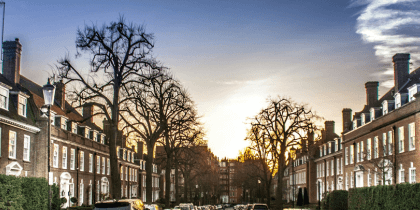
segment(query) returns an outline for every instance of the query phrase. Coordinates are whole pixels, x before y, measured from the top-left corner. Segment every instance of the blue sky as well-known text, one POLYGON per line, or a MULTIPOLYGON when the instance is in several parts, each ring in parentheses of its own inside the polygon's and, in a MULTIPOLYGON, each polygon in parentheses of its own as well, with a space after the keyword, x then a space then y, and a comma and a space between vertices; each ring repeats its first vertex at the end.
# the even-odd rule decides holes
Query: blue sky
MULTIPOLYGON (((288 0, 266 1, 262 0, 200 1, 126 1, 122 0, 106 1, 93 0, 81 1, 17 1, 6 1, 5 40, 19 38, 23 46, 21 73, 39 83, 44 84, 56 61, 67 54, 74 55, 76 30, 86 24, 102 24, 117 20, 123 14, 127 21, 145 25, 147 31, 155 34, 154 56, 169 67, 190 93, 205 124, 210 148, 220 157, 235 157, 246 144, 243 140, 245 136, 247 117, 252 117, 265 106, 267 97, 285 96, 306 104, 327 120, 335 120, 337 133, 341 132, 341 109, 352 108, 354 112, 361 110, 366 100, 364 82, 375 80, 385 84, 393 76, 385 73, 392 63, 392 49, 411 52, 413 58, 420 57, 418 46, 419 23, 415 20, 419 13, 419 0, 407 0, 391 4, 389 0, 348 1, 344 0, 288 0), (383 18, 375 15, 394 11, 403 23, 389 17, 383 18), (412 37, 405 43, 388 42, 388 40, 402 40, 412 37), (407 30, 407 25, 414 26, 407 30)), ((383 94, 387 89, 381 85, 379 95, 383 94)))

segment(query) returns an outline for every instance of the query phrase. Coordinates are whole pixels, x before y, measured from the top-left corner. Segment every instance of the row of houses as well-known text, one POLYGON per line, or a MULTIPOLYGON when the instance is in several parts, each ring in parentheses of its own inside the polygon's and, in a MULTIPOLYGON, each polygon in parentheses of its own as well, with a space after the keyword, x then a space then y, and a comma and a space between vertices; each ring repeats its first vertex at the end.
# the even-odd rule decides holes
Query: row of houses
MULTIPOLYGON (((93 120, 93 107, 85 106, 80 112, 75 110, 66 100, 66 94, 65 85, 61 82, 55 83, 56 89, 54 104, 51 108, 51 125, 50 164, 52 174, 48 175, 48 116, 40 111, 44 106, 42 87, 21 74, 20 65, 22 46, 17 38, 13 41, 7 41, 3 43, 4 58, 2 74, 0 74, 0 174, 28 177, 47 177, 60 187, 60 196, 68 199, 64 207, 71 205, 70 197, 75 197, 79 199, 77 205, 90 204, 108 197, 111 189, 110 162, 108 139, 109 126, 105 119, 102 126, 98 126, 93 120)), ((125 135, 118 133, 117 151, 121 180, 121 192, 123 197, 139 197, 146 201, 146 189, 145 162, 143 155, 143 146, 141 142, 136 145, 137 149, 127 146, 125 135)), ((158 166, 153 164, 153 202, 159 198, 160 174, 158 170, 158 166)))
POLYGON ((296 158, 284 173, 286 186, 283 190, 283 199, 290 201, 296 199, 297 188, 307 188, 310 202, 313 203, 322 198, 325 192, 330 192, 334 190, 347 190, 351 188, 404 183, 417 183, 419 174, 416 170, 420 166, 419 153, 420 99, 418 99, 420 88, 420 67, 410 72, 410 54, 395 54, 393 58, 394 68, 394 87, 389 89, 384 95, 378 98, 378 91, 379 81, 370 81, 365 83, 366 93, 366 103, 361 111, 355 112, 348 108, 342 109, 342 116, 343 132, 339 135, 335 134, 334 121, 326 121, 321 140, 308 147, 301 148, 296 154, 296 158))

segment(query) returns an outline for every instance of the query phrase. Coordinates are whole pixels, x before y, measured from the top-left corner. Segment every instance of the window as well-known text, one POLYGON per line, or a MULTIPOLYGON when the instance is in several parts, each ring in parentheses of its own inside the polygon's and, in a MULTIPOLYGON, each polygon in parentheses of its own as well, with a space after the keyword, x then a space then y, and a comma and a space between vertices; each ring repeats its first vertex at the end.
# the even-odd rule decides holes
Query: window
POLYGON ((136 153, 132 152, 131 155, 132 153, 131 162, 134 163, 135 159, 134 158, 134 154, 136 153))
POLYGON ((360 144, 358 144, 361 142, 359 142, 357 143, 356 144, 356 162, 360 162, 360 144))
POLYGON ((53 144, 53 166, 54 168, 58 168, 58 164, 59 150, 59 145, 57 144, 53 144))
POLYGON ((412 100, 416 100, 415 99, 414 95, 417 93, 418 89, 418 84, 416 84, 408 88, 408 93, 409 97, 408 98, 409 102, 414 101, 412 100))
POLYGON ((332 150, 331 152, 332 148, 332 145, 330 141, 328 144, 328 153, 331 154, 332 150))
POLYGON ((335 151, 338 151, 339 150, 338 145, 338 139, 335 139, 335 151))
POLYGON ((102 174, 105 175, 105 165, 106 167, 105 162, 105 157, 102 157, 102 174))
POLYGON ((408 125, 409 141, 409 151, 411 151, 415 149, 415 126, 414 122, 408 125))
POLYGON ((372 183, 372 179, 370 171, 370 169, 368 169, 368 175, 367 173, 368 179, 368 187, 370 187, 372 183))
POLYGON ((71 149, 70 165, 70 169, 73 170, 75 169, 75 149, 71 149))
POLYGON ((400 153, 404 152, 404 127, 399 127, 398 130, 398 135, 399 149, 399 153, 400 153))
POLYGON ((416 183, 416 169, 417 168, 413 167, 413 162, 411 162, 411 167, 409 169, 409 175, 410 179, 409 182, 412 183, 416 183))
POLYGON ((340 173, 339 168, 340 170, 340 165, 339 167, 340 162, 340 158, 337 158, 336 161, 336 174, 339 175, 340 173))
POLYGON ((30 161, 30 136, 26 135, 24 135, 24 141, 23 156, 23 160, 26 161, 30 161))
POLYGON ((127 161, 130 162, 131 162, 131 151, 127 151, 127 161))
POLYGON ((67 169, 67 147, 65 146, 63 146, 62 151, 63 156, 62 157, 62 167, 63 169, 67 169))
POLYGON ((386 133, 383 133, 383 141, 382 139, 383 143, 383 156, 387 156, 387 142, 386 133))
POLYGON ((9 94, 9 89, 6 88, 2 86, 0 86, 0 108, 8 110, 9 94))
POLYGON ((111 159, 107 158, 107 175, 110 175, 110 160, 111 159))
POLYGON ((79 205, 82 205, 83 203, 83 194, 84 188, 83 179, 81 179, 80 187, 79 196, 80 197, 79 201, 79 205))
POLYGON ((345 165, 348 165, 348 147, 345 147, 345 165))
POLYGON ((369 139, 371 138, 367 139, 367 159, 370 160, 371 158, 371 139, 369 139))
POLYGON ((364 142, 362 141, 358 143, 360 143, 360 158, 363 163, 364 160, 364 156, 363 158, 364 152, 364 142))
POLYGON ((72 122, 72 132, 76 134, 77 134, 77 123, 76 122, 72 122))
POLYGON ((404 171, 402 164, 400 164, 399 174, 400 182, 400 183, 404 183, 405 182, 404 171))
POLYGON ((346 181, 345 179, 346 185, 346 190, 348 190, 349 189, 348 176, 346 172, 346 181))
POLYGON ((354 184, 353 173, 350 178, 350 187, 353 188, 354 186, 354 184))
POLYGON ((343 174, 343 158, 339 158, 341 159, 340 170, 341 174, 343 174))
POLYGON ((388 112, 388 103, 385 99, 382 103, 382 111, 383 109, 382 113, 383 111, 382 115, 386 115, 388 112))
POLYGON ((126 149, 123 149, 123 160, 126 160, 127 158, 127 153, 126 149))
POLYGON ((79 165, 80 171, 84 171, 84 152, 82 151, 80 151, 80 167, 79 165))
POLYGON ((119 160, 120 156, 120 148, 121 147, 117 146, 117 157, 119 160))
POLYGON ((401 108, 401 94, 399 93, 398 92, 395 96, 395 109, 399 108, 400 106, 401 108))
POLYGON ((21 95, 19 95, 18 98, 18 114, 22 116, 26 117, 27 109, 27 98, 21 95))
POLYGON ((334 175, 334 160, 331 160, 331 175, 334 175))
POLYGON ((354 158, 354 145, 350 145, 350 164, 353 164, 354 158))
POLYGON ((125 174, 125 180, 128 181, 128 167, 126 167, 125 174))
POLYGON ((105 135, 101 135, 101 143, 104 144, 105 144, 105 135))
POLYGON ((322 146, 324 147, 324 155, 327 155, 327 146, 326 145, 322 146))
POLYGON ((97 161, 97 165, 96 168, 97 174, 100 174, 100 168, 101 170, 100 165, 100 160, 101 162, 100 156, 96 156, 97 161))
POLYGON ((16 157, 16 132, 12 131, 9 131, 9 158, 11 158, 15 159, 16 157))
POLYGON ((322 151, 322 147, 319 147, 319 153, 320 151, 319 156, 322 157, 323 156, 322 153, 323 155, 322 151))
MULTIPOLYGON (((124 168, 125 167, 121 166, 120 171, 120 177, 122 181, 123 179, 124 175, 123 177, 124 168)), ((145 186, 144 184, 143 186, 145 186)))
POLYGON ((391 155, 392 155, 392 148, 393 138, 392 131, 389 131, 388 134, 388 154, 391 155))
POLYGON ((90 153, 89 156, 89 172, 92 173, 93 171, 93 154, 90 153))
POLYGON ((379 143, 378 143, 379 141, 378 136, 375 136, 374 139, 374 158, 378 158, 379 156, 379 149, 378 151, 379 147, 379 143))
POLYGON ((326 176, 329 176, 329 162, 326 162, 326 176))

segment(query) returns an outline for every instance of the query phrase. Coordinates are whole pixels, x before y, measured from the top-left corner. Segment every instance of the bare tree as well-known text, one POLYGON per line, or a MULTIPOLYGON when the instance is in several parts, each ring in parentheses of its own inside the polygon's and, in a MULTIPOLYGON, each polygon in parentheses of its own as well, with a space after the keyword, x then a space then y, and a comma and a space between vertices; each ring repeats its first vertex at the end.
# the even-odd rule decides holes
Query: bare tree
MULTIPOLYGON (((87 73, 83 69, 75 67, 68 57, 60 60, 58 66, 59 76, 66 84, 73 83, 75 88, 71 91, 73 96, 72 100, 85 105, 93 105, 100 109, 95 115, 103 115, 110 125, 111 130, 108 134, 110 154, 112 189, 112 198, 121 198, 121 184, 116 149, 117 132, 120 119, 120 106, 126 100, 121 97, 121 93, 129 86, 139 82, 139 77, 143 77, 143 69, 159 69, 156 63, 151 57, 151 51, 154 46, 153 41, 153 34, 147 33, 143 26, 134 24, 127 24, 122 16, 118 21, 100 27, 94 24, 91 26, 85 25, 84 29, 79 29, 77 33, 76 44, 76 49, 90 55, 90 68, 87 73)), ((79 51, 77 55, 81 55, 79 51)))
POLYGON ((268 140, 268 146, 275 158, 277 158, 278 180, 276 192, 277 197, 276 202, 276 209, 283 209, 282 195, 284 170, 287 166, 287 162, 289 152, 292 147, 299 147, 304 138, 311 132, 314 127, 314 121, 317 117, 313 112, 304 105, 298 104, 289 99, 281 98, 269 100, 269 106, 258 113, 251 123, 252 127, 256 126, 260 128, 263 135, 263 138, 268 140))
POLYGON ((277 162, 278 160, 275 155, 271 149, 271 145, 269 139, 265 138, 264 130, 257 124, 254 124, 248 132, 248 134, 245 140, 250 141, 249 149, 252 153, 255 158, 250 161, 244 160, 247 162, 251 162, 250 166, 252 167, 251 171, 258 171, 257 175, 259 180, 264 184, 265 193, 267 201, 267 205, 270 206, 271 204, 270 194, 272 181, 274 176, 277 171, 277 162))

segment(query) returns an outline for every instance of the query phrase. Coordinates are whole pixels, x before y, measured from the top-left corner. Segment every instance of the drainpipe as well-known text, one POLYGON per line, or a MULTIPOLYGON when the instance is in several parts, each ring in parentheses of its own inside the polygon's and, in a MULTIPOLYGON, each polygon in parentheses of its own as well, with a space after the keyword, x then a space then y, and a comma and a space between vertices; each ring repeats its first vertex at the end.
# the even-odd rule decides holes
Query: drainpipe
POLYGON ((334 175, 334 189, 337 190, 337 170, 338 172, 336 162, 336 156, 334 156, 333 159, 333 165, 335 166, 334 169, 335 170, 334 175))
POLYGON ((394 169, 393 172, 394 185, 396 185, 397 181, 396 174, 396 168, 397 164, 396 153, 397 155, 396 150, 396 142, 397 136, 396 127, 395 125, 392 127, 393 131, 393 135, 394 137, 393 142, 394 140, 393 145, 394 143, 393 147, 394 153, 393 152, 394 157, 393 160, 394 158, 393 169, 394 169))
POLYGON ((76 173, 77 171, 76 178, 76 197, 79 201, 79 163, 80 159, 79 152, 80 148, 78 146, 76 149, 76 173))
MULTIPOLYGON (((357 143, 353 142, 353 158, 354 168, 356 165, 356 144, 357 143)), ((355 190, 357 185, 356 180, 356 172, 353 167, 353 178, 354 184, 354 188, 355 190)))

